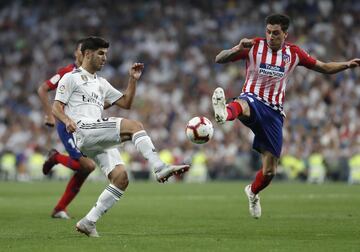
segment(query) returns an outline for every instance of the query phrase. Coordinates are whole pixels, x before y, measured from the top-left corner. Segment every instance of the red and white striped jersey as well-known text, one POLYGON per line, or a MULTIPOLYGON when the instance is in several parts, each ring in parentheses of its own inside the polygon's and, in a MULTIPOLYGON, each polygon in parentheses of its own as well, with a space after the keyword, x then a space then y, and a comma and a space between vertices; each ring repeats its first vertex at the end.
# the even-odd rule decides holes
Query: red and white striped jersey
POLYGON ((69 72, 71 72, 78 67, 73 63, 59 69, 56 74, 46 81, 47 85, 49 86, 50 90, 54 90, 57 88, 58 84, 58 83, 63 76, 64 75, 69 72))
POLYGON ((241 59, 246 59, 246 79, 242 91, 244 93, 250 93, 260 100, 274 108, 276 108, 282 111, 286 86, 290 75, 297 65, 304 66, 311 69, 315 65, 316 60, 297 46, 289 43, 285 43, 282 48, 277 51, 273 51, 267 44, 265 38, 254 38, 254 44, 251 48, 246 50, 236 57, 233 61, 241 59))

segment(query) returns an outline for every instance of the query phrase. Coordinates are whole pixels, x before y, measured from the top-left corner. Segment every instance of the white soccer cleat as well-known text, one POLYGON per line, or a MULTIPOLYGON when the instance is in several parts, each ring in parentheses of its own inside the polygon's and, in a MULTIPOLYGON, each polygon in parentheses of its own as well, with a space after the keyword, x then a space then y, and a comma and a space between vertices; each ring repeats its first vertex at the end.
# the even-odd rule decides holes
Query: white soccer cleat
POLYGON ((158 182, 163 183, 167 181, 169 177, 173 176, 174 175, 178 175, 182 174, 186 172, 190 169, 190 165, 166 165, 161 168, 155 171, 155 176, 158 182))
POLYGON ((226 120, 228 115, 226 107, 226 103, 224 91, 221 87, 219 87, 215 89, 215 90, 212 97, 212 103, 215 115, 215 119, 218 123, 222 124, 225 123, 226 120))
POLYGON ((100 237, 96 229, 96 227, 95 223, 90 221, 84 217, 84 218, 79 221, 76 225, 76 229, 77 231, 86 235, 90 237, 100 237))
POLYGON ((51 216, 52 218, 65 219, 71 219, 71 218, 67 213, 66 211, 56 211, 58 212, 53 212, 51 216))
POLYGON ((248 198, 249 202, 249 211, 251 216, 257 219, 261 217, 261 212, 260 197, 256 194, 254 194, 251 190, 251 185, 247 185, 245 188, 245 192, 248 198))

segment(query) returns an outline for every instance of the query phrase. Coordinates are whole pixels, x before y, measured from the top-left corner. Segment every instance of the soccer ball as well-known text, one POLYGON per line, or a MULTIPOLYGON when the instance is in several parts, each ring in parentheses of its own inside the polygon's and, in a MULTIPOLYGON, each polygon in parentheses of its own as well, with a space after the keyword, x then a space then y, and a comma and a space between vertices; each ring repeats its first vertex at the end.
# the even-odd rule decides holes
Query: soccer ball
POLYGON ((193 117, 188 123, 186 127, 186 134, 189 140, 194 143, 199 144, 203 144, 207 142, 212 138, 214 130, 211 121, 205 117, 193 117))

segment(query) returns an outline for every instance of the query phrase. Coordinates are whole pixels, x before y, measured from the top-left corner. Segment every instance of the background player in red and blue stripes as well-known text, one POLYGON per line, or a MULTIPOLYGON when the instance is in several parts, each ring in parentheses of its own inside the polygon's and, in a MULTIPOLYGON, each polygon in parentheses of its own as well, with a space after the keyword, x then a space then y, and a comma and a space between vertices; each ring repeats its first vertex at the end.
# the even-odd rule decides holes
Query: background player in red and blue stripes
MULTIPOLYGON (((69 219, 66 208, 78 193, 83 183, 91 172, 96 168, 95 163, 90 158, 84 157, 80 151, 76 148, 72 133, 67 132, 65 125, 59 121, 56 124, 58 134, 66 150, 69 154, 69 156, 60 153, 54 149, 50 151, 47 159, 43 166, 43 172, 46 176, 50 172, 54 165, 59 163, 75 171, 66 188, 65 191, 55 207, 51 215, 54 218, 69 219)), ((72 71, 81 65, 82 61, 81 44, 83 40, 79 40, 76 44, 76 49, 74 53, 75 58, 75 62, 59 69, 55 75, 48 80, 42 83, 38 89, 38 93, 44 109, 45 114, 44 121, 45 125, 51 127, 55 127, 55 119, 52 113, 52 108, 49 101, 48 92, 52 91, 56 89, 61 78, 67 73, 72 71)))

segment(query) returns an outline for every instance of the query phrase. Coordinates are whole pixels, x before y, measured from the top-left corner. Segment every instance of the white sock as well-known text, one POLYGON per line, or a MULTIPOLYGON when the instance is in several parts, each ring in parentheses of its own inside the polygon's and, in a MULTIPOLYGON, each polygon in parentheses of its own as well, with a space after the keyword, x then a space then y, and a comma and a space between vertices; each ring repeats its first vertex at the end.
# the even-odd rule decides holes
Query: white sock
POLYGON ((133 142, 138 151, 143 155, 145 159, 147 159, 151 166, 155 171, 163 167, 165 165, 164 164, 159 157, 156 151, 151 139, 150 138, 144 130, 142 130, 133 134, 132 139, 133 142))
POLYGON ((97 222, 100 217, 105 213, 120 199, 124 192, 115 186, 111 184, 109 184, 106 188, 100 195, 95 205, 89 212, 86 216, 88 220, 93 222, 97 222))

